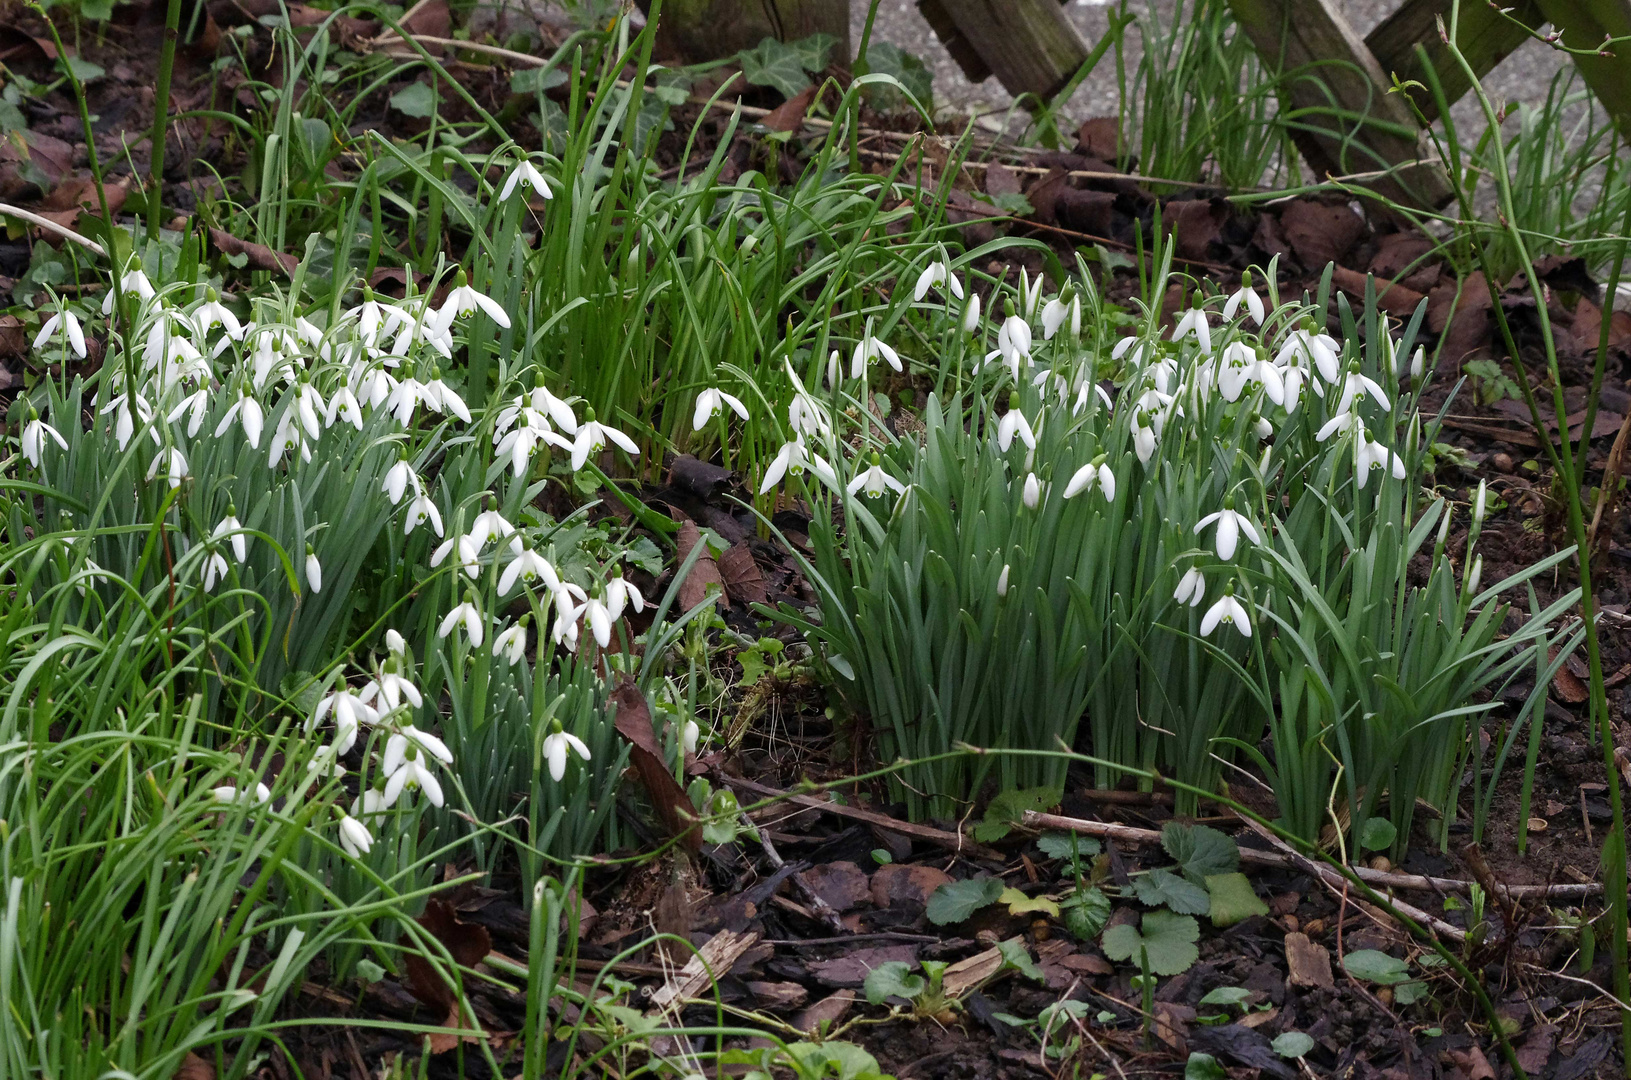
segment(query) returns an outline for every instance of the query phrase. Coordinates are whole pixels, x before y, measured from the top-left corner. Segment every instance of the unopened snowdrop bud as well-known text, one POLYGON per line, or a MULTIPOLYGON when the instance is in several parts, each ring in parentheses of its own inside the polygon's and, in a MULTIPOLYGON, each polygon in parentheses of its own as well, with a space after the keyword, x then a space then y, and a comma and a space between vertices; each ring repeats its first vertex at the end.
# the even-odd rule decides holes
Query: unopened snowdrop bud
POLYGON ((1040 504, 1042 491, 1041 484, 1034 472, 1028 474, 1024 483, 1022 498, 1025 508, 1033 510, 1040 504))
POLYGON ((999 574, 996 587, 997 596, 1001 599, 1006 597, 1009 585, 1010 568, 1010 564, 1004 564, 999 574))
POLYGON ((1479 590, 1482 572, 1482 555, 1478 554, 1475 558, 1471 569, 1468 573, 1465 582, 1465 594, 1469 596, 1476 596, 1479 590))
POLYGON ((979 295, 971 291, 968 301, 964 309, 961 327, 964 334, 974 334, 979 327, 981 311, 981 300, 979 295))
POLYGON ((322 585, 322 568, 312 545, 308 544, 306 548, 305 572, 308 585, 313 593, 320 593, 322 585))
POLYGON ((1418 346, 1412 355, 1409 367, 1409 374, 1413 380, 1419 379, 1424 375, 1425 365, 1425 351, 1424 346, 1418 346))
POLYGON ((1265 418, 1259 416, 1256 421, 1255 428, 1257 435, 1260 440, 1266 440, 1271 437, 1274 431, 1272 424, 1265 418))
POLYGON ((1440 524, 1435 542, 1437 550, 1441 553, 1446 543, 1451 522, 1451 515, 1446 510, 1442 515, 1440 524))
POLYGON ((830 354, 826 369, 826 380, 829 388, 835 389, 839 386, 842 376, 842 369, 839 350, 833 349, 830 354))
POLYGON ((1486 515, 1487 497, 1487 484, 1486 480, 1481 480, 1473 502, 1472 517, 1472 531, 1476 533, 1481 530, 1486 515))
POLYGON ((681 731, 681 743, 686 754, 695 754, 700 739, 700 729, 695 720, 687 720, 681 731))

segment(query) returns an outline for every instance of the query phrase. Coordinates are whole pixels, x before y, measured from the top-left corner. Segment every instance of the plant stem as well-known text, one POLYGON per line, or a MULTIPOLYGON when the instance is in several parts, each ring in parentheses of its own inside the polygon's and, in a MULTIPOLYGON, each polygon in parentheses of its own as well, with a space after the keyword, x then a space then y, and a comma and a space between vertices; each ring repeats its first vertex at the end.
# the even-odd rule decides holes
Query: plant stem
POLYGON ((161 218, 163 174, 171 81, 173 72, 181 6, 180 0, 168 0, 163 42, 155 92, 153 129, 150 139, 150 158, 148 204, 148 234, 151 239, 159 233, 161 218))

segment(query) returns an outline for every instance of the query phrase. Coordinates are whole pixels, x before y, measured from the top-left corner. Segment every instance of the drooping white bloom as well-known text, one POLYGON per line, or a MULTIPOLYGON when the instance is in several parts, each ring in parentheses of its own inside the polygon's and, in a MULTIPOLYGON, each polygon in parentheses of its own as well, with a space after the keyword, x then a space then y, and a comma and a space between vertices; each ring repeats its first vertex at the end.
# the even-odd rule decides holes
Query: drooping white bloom
POLYGON ((322 567, 313 547, 308 543, 304 568, 308 586, 313 593, 320 593, 322 586, 322 567))
POLYGON ((1035 318, 1039 303, 1046 286, 1045 276, 1040 273, 1033 283, 1029 278, 1026 269, 1022 266, 1020 283, 1021 307, 1024 315, 1027 320, 1035 318))
POLYGON ((870 323, 865 333, 854 349, 851 360, 851 378, 862 378, 870 361, 881 356, 897 373, 903 371, 903 365, 897 352, 886 343, 872 335, 870 323))
POLYGON ((498 592, 500 596, 506 595, 520 582, 529 582, 541 579, 552 594, 560 590, 561 582, 550 562, 537 552, 529 548, 524 548, 506 567, 498 582, 498 592))
POLYGON ((418 525, 428 520, 435 534, 440 539, 443 535, 443 525, 440 513, 434 502, 424 490, 416 486, 416 495, 407 510, 404 535, 410 535, 418 525))
POLYGON ((67 445, 60 433, 40 419, 31 406, 29 421, 24 427, 21 437, 21 452, 26 461, 37 470, 40 466, 47 438, 55 442, 61 450, 67 451, 67 445))
POLYGON ((440 565, 450 553, 457 551, 457 566, 473 581, 479 576, 480 568, 479 560, 480 542, 467 534, 448 538, 433 551, 429 564, 434 568, 440 565))
POLYGON ((836 487, 840 483, 832 467, 821 457, 808 451, 803 436, 799 435, 783 445, 766 470, 761 485, 760 494, 767 494, 786 474, 798 478, 807 467, 830 486, 836 487))
POLYGON ((479 647, 484 639, 484 618, 475 605, 473 597, 467 596, 466 600, 455 606, 443 619, 438 627, 438 637, 446 639, 456 626, 463 626, 472 646, 479 647))
POLYGON ((749 419, 749 412, 741 400, 718 388, 709 388, 702 391, 697 397, 693 419, 693 431, 700 431, 713 418, 719 415, 724 407, 728 407, 743 420, 749 419))
POLYGON ((559 783, 564 777, 569 751, 577 753, 584 762, 592 759, 589 749, 583 741, 576 736, 561 729, 558 721, 554 721, 555 730, 545 738, 543 745, 543 754, 548 763, 551 779, 559 783))
POLYGON ((609 440, 632 456, 638 456, 638 446, 625 433, 601 424, 594 419, 593 411, 589 410, 587 418, 579 427, 572 445, 571 458, 571 468, 575 471, 582 469, 591 454, 599 452, 609 440))
POLYGON ((483 545, 515 534, 515 528, 497 509, 488 508, 477 516, 468 533, 469 538, 478 545, 483 545))
POLYGON ((1233 509, 1231 500, 1226 500, 1224 508, 1202 518, 1192 530, 1197 535, 1216 521, 1215 549, 1220 559, 1227 561, 1231 559, 1237 547, 1239 536, 1243 533, 1255 544, 1262 544, 1260 535, 1250 520, 1233 509))
POLYGON ((471 287, 463 269, 455 277, 455 286, 448 294, 442 306, 437 312, 440 319, 433 323, 427 320, 425 327, 432 332, 426 335, 427 341, 434 346, 438 340, 446 335, 451 324, 451 317, 469 318, 478 308, 502 328, 510 328, 511 322, 503 307, 494 300, 471 287))
POLYGON ((1406 468, 1403 459, 1379 442, 1362 440, 1357 451, 1356 472, 1356 483, 1359 488, 1364 488, 1371 470, 1376 467, 1390 467, 1393 478, 1403 480, 1406 476, 1406 468))
POLYGON ((509 174, 498 196, 500 202, 507 201, 516 190, 530 187, 546 200, 554 199, 553 193, 544 176, 533 165, 530 160, 523 158, 509 174))
POLYGON ((1261 326, 1265 319, 1265 309, 1261 298, 1252 287, 1249 274, 1243 276, 1242 286, 1227 299, 1221 314, 1225 321, 1232 320, 1243 302, 1255 324, 1261 326))
POLYGON ((1210 355, 1212 348, 1211 333, 1206 310, 1197 306, 1186 310, 1171 335, 1171 340, 1175 342, 1179 341, 1188 334, 1193 334, 1203 354, 1210 355))
POLYGON ((212 794, 216 802, 232 805, 252 804, 266 804, 270 798, 270 791, 264 783, 257 782, 252 790, 242 790, 234 785, 226 785, 212 789, 212 794))
POLYGON ((1470 596, 1478 594, 1482 572, 1482 554, 1475 556, 1474 564, 1465 578, 1464 593, 1470 596))
POLYGON ((67 308, 60 308, 46 320, 32 343, 34 351, 41 351, 55 333, 61 333, 69 349, 78 357, 83 359, 88 355, 82 328, 77 318, 67 308))
POLYGON ((1277 366, 1285 367, 1287 358, 1294 355, 1306 362, 1312 370, 1317 370, 1327 383, 1335 383, 1340 375, 1340 345, 1326 334, 1313 332, 1311 324, 1308 328, 1300 327, 1289 330, 1275 359, 1277 366))
POLYGON ((162 471, 165 475, 170 488, 174 489, 179 487, 182 481, 188 477, 188 464, 185 457, 178 448, 172 447, 155 456, 146 473, 146 480, 151 483, 162 471))
POLYGON ((151 282, 138 265, 127 270, 121 278, 118 290, 110 289, 107 293, 102 304, 101 313, 105 316, 111 314, 116 295, 131 294, 137 295, 143 304, 152 300, 157 294, 151 282))
POLYGON ((790 426, 796 435, 807 437, 823 435, 830 431, 830 425, 824 408, 806 393, 801 391, 796 393, 789 405, 788 414, 790 426))
POLYGON ((382 488, 390 500, 393 506, 399 504, 411 481, 416 482, 416 478, 406 458, 401 456, 387 473, 382 488))
POLYGON ((1181 577, 1173 596, 1174 600, 1180 604, 1186 604, 1191 607, 1198 607, 1204 598, 1205 592, 1204 573, 1197 567, 1192 567, 1181 577))
POLYGON ((1016 435, 1028 449, 1034 450, 1036 445, 1034 431, 1017 404, 1017 395, 1015 395, 1008 410, 999 421, 997 437, 999 449, 1006 453, 1009 449, 1016 435))
POLYGON ((243 527, 235 515, 235 509, 229 505, 228 513, 216 526, 211 537, 213 542, 229 536, 231 546, 237 561, 241 564, 245 562, 247 557, 247 538, 242 531, 243 527))
MULTIPOLYGON (((404 700, 416 708, 423 707, 423 699, 420 692, 407 676, 395 670, 395 665, 401 662, 393 660, 387 663, 376 678, 364 685, 356 697, 364 704, 371 704, 377 696, 385 707, 378 711, 382 714, 388 714, 402 708, 404 700)), ((399 652, 392 656, 401 656, 399 652)))
POLYGON ((973 334, 978 328, 980 323, 981 307, 980 295, 976 293, 969 296, 968 302, 964 310, 961 328, 964 334, 973 334))
POLYGON ((906 485, 886 472, 882 467, 879 455, 874 453, 871 458, 870 467, 856 474, 847 487, 847 491, 852 496, 863 490, 868 497, 876 498, 882 496, 888 489, 903 494, 906 490, 906 485))
POLYGON ((1022 502, 1026 509, 1035 510, 1040 504, 1042 493, 1042 484, 1033 471, 1026 475, 1022 490, 1022 502))
POLYGON ((996 352, 1017 378, 1022 359, 1027 366, 1031 361, 1032 331, 1027 321, 1016 314, 1009 314, 1000 325, 998 332, 996 352))
POLYGON ((606 583, 605 592, 608 612, 613 621, 621 617, 625 607, 632 607, 636 613, 643 611, 645 604, 643 597, 636 587, 618 572, 606 583))
POLYGON ((202 386, 197 390, 184 398, 165 416, 168 422, 173 423, 190 412, 189 422, 185 430, 190 439, 197 436, 209 407, 212 393, 208 386, 202 386))
POLYGON ((1102 456, 1078 469, 1067 484, 1064 493, 1064 498, 1069 499, 1085 491, 1091 491, 1096 485, 1107 502, 1114 502, 1116 490, 1116 476, 1102 456))
POLYGON ((449 765, 454 762, 453 755, 444 742, 436 736, 422 730, 410 723, 401 727, 388 739, 380 767, 386 775, 392 774, 408 760, 414 749, 449 765))
POLYGON ((359 820, 346 814, 342 814, 339 823, 339 835, 342 848, 351 858, 359 858, 369 852, 373 842, 373 838, 367 827, 359 820))
POLYGON ((1346 411, 1339 411, 1328 420, 1316 433, 1316 442, 1323 442, 1329 439, 1332 435, 1340 433, 1345 436, 1350 435, 1362 440, 1366 433, 1362 420, 1356 414, 1346 411))
POLYGON ((1344 376, 1336 408, 1338 412, 1346 412, 1359 397, 1368 396, 1383 409, 1391 409, 1390 400, 1379 384, 1358 370, 1358 366, 1356 362, 1344 376))
POLYGON ((202 339, 214 326, 221 326, 226 336, 234 341, 241 341, 244 336, 244 328, 231 310, 221 303, 213 288, 207 290, 206 300, 191 312, 193 321, 202 339))
POLYGON ((440 807, 444 804, 443 792, 439 782, 432 771, 417 753, 404 761, 400 767, 390 774, 381 797, 382 808, 389 808, 395 805, 404 791, 411 787, 421 790, 433 806, 440 807))
POLYGON ((604 599, 598 595, 586 598, 581 610, 583 617, 587 620, 594 638, 602 649, 609 648, 613 623, 604 599))
POLYGON ((1216 601, 1203 617, 1200 628, 1201 636, 1209 636, 1220 623, 1231 624, 1244 638, 1250 638, 1252 631, 1247 612, 1231 592, 1227 592, 1216 601))
POLYGON ((202 574, 202 586, 205 592, 211 592, 216 582, 225 579, 229 572, 229 566, 225 559, 217 549, 212 548, 206 553, 202 574))
POLYGON ((441 379, 439 369, 433 371, 432 380, 421 387, 420 394, 425 404, 435 411, 451 414, 467 424, 472 422, 472 415, 462 397, 441 379))
POLYGON ((301 429, 297 421, 295 410, 289 408, 283 414, 270 443, 268 461, 269 467, 275 467, 289 448, 298 448, 302 460, 308 462, 312 460, 309 441, 303 437, 301 429))
POLYGON ((1079 296, 1073 296, 1067 303, 1063 296, 1052 298, 1044 307, 1042 313, 1044 340, 1051 340, 1068 318, 1073 338, 1079 336, 1081 319, 1081 304, 1079 296))
POLYGON ((531 404, 533 408, 546 414, 554 424, 563 432, 570 435, 577 433, 579 424, 575 414, 568 402, 552 394, 540 381, 531 392, 531 404))
POLYGON ((964 298, 964 289, 942 252, 942 257, 930 263, 918 276, 914 289, 914 302, 921 302, 932 287, 948 289, 953 297, 960 300, 964 298))
POLYGON ((350 387, 349 380, 346 380, 329 400, 324 419, 326 427, 331 428, 339 421, 352 424, 356 430, 361 431, 363 427, 363 418, 360 405, 350 387))
POLYGON ((1481 480, 1473 502, 1472 515, 1472 531, 1476 532, 1480 530, 1486 515, 1487 501, 1487 480, 1481 480))
POLYGON ((695 720, 687 720, 681 730, 681 744, 686 754, 695 754, 700 738, 700 729, 695 720))
POLYGON ((525 622, 518 622, 498 634, 493 641, 492 653, 495 658, 504 658, 512 666, 519 663, 524 659, 527 639, 525 622))

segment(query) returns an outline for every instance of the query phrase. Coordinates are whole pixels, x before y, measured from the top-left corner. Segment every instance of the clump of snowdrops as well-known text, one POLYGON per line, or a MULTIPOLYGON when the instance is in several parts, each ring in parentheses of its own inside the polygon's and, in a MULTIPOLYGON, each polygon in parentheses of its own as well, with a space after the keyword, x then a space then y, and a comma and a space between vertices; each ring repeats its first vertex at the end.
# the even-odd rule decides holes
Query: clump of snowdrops
MULTIPOLYGON (((1405 843, 1418 797, 1453 819, 1459 779, 1477 741, 1467 736, 1491 708, 1476 701, 1532 661, 1573 597, 1565 597, 1498 641, 1506 610, 1497 597, 1555 560, 1496 584, 1481 581, 1477 512, 1465 551, 1445 549, 1452 507, 1424 487, 1436 422, 1416 406, 1429 373, 1417 319, 1397 328, 1370 304, 1357 315, 1340 299, 1341 336, 1325 333, 1328 298, 1285 300, 1248 276, 1228 295, 1195 294, 1167 329, 1151 313, 1128 335, 1101 306, 1086 272, 1053 295, 1039 278, 993 294, 986 313, 943 252, 923 270, 912 300, 944 350, 921 365, 955 373, 922 412, 922 433, 890 426, 873 406, 872 369, 910 364, 866 325, 847 365, 836 355, 792 402, 788 444, 764 479, 801 488, 814 502, 812 575, 821 597, 817 618, 787 613, 802 625, 845 699, 872 721, 881 759, 934 757, 960 745, 1040 751, 1078 744, 1100 759, 1098 783, 1114 783, 1118 765, 1161 771, 1194 786, 1250 782, 1235 765, 1250 757, 1273 788, 1288 827, 1316 840, 1335 807, 1354 833, 1379 814, 1405 843), (1416 554, 1428 556, 1426 576, 1406 575, 1416 554)), ((1059 758, 991 755, 912 765, 894 788, 914 816, 958 817, 984 791, 1063 787, 1059 758)))

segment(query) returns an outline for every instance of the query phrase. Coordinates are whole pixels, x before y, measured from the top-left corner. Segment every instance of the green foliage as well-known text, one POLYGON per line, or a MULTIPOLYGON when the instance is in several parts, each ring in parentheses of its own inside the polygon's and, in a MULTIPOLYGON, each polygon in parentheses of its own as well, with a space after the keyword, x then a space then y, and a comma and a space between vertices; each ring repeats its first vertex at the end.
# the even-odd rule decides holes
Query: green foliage
POLYGON ((869 44, 866 59, 868 73, 890 76, 900 87, 881 82, 869 85, 866 90, 869 103, 880 112, 903 111, 913 107, 907 93, 924 109, 933 112, 933 72, 921 58, 888 42, 874 41, 869 44))
POLYGON ((1409 978, 1407 962, 1380 951, 1372 949, 1361 949, 1346 953, 1342 959, 1343 969, 1356 979, 1380 985, 1389 986, 1404 982, 1409 978))
POLYGON ((790 99, 811 85, 808 74, 822 71, 827 66, 827 57, 837 40, 829 35, 817 34, 793 43, 784 43, 774 38, 765 38, 754 48, 737 54, 744 76, 749 83, 773 87, 790 99))
POLYGON ((926 914, 929 920, 937 925, 945 925, 960 922, 968 918, 976 911, 998 901, 1003 891, 1002 881, 997 878, 974 878, 942 884, 931 895, 926 906, 926 914))
POLYGON ((1111 960, 1140 962, 1140 956, 1147 956, 1150 972, 1156 975, 1169 976, 1180 974, 1194 964, 1198 958, 1199 925, 1193 917, 1160 910, 1143 913, 1140 928, 1124 922, 1105 930, 1101 943, 1104 955, 1111 960))
POLYGON ((1305 1033, 1297 1031, 1286 1031, 1275 1037, 1271 1043, 1271 1047, 1279 1056, 1291 1059, 1301 1058, 1314 1049, 1316 1044, 1313 1038, 1305 1033))
POLYGON ((1014 826, 1023 823, 1025 813, 1029 811, 1044 812, 1056 806, 1062 796, 1062 790, 1055 787, 1039 787, 1020 790, 1004 791, 995 796, 988 805, 984 819, 975 826, 975 838, 983 843, 995 842, 1007 836, 1014 826))
POLYGON ((1239 850, 1234 840, 1221 832, 1208 826, 1170 822, 1163 827, 1161 839, 1163 848, 1177 863, 1184 876, 1198 885, 1213 875, 1233 873, 1239 866, 1239 850))
POLYGON ((1050 858, 1075 860, 1096 857, 1103 848, 1097 838, 1081 836, 1074 832, 1048 832, 1037 838, 1037 845, 1044 855, 1050 858))
POLYGON ((1112 912, 1112 907, 1108 896, 1098 887, 1079 887, 1060 904, 1065 927, 1079 940, 1088 941, 1098 936, 1110 919, 1112 912))
POLYGON ((1206 888, 1209 895, 1209 913, 1211 921, 1218 927, 1227 927, 1253 916, 1263 916, 1269 914, 1269 908, 1256 894, 1247 876, 1239 872, 1206 876, 1206 888))
POLYGON ((1207 914, 1211 902, 1206 889, 1196 885, 1182 877, 1164 869, 1156 868, 1135 879, 1135 889, 1141 902, 1149 906, 1164 906, 1179 914, 1207 914))

